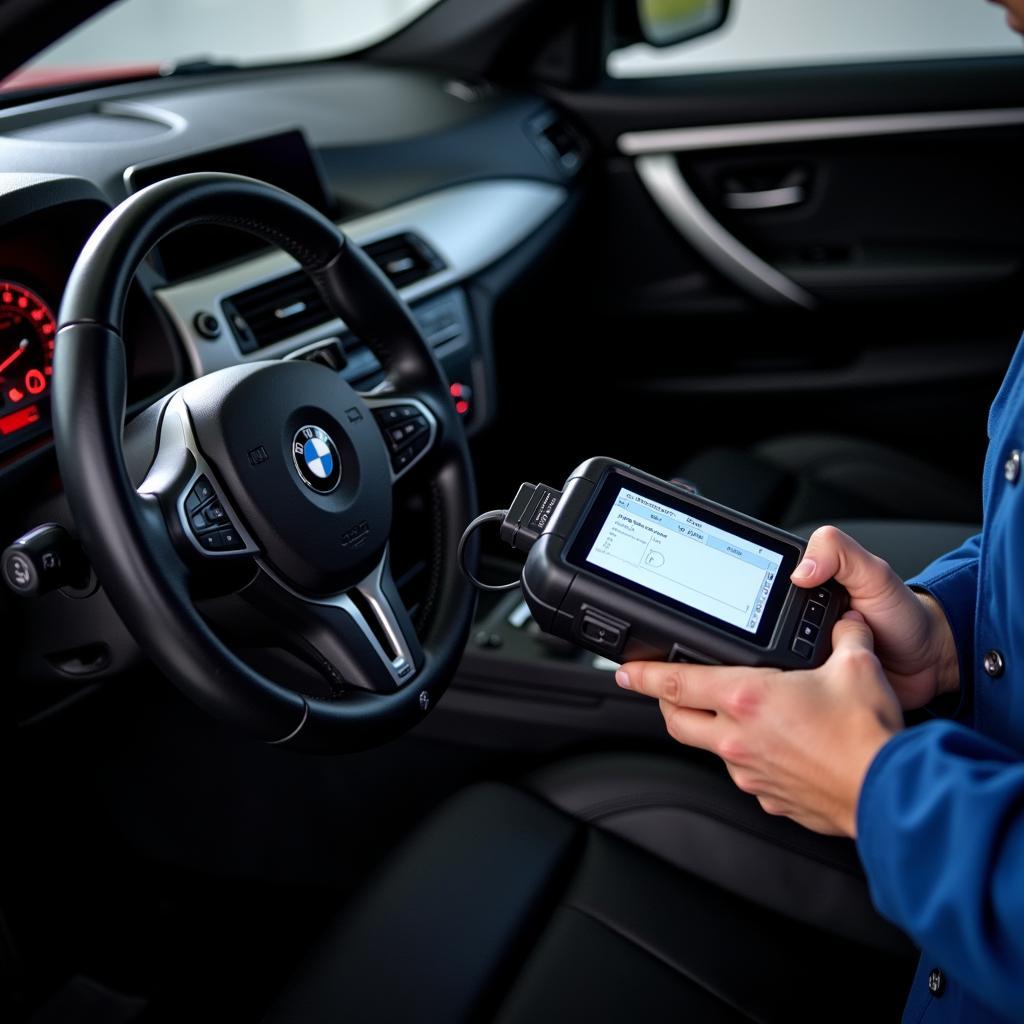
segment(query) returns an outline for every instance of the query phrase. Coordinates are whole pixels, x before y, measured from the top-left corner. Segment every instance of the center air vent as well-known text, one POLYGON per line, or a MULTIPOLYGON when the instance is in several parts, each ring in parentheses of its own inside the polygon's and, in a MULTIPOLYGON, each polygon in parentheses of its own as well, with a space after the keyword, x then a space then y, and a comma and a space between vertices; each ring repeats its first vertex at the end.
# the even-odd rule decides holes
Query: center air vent
POLYGON ((406 233, 374 241, 364 246, 364 250, 385 273, 396 287, 402 288, 421 280, 444 268, 444 263, 432 249, 417 235, 410 233, 406 233))
POLYGON ((231 296, 223 301, 224 311, 243 353, 248 353, 301 333, 330 320, 332 316, 311 279, 300 270, 231 296))
MULTIPOLYGON (((249 353, 295 336, 335 319, 311 279, 300 270, 227 297, 221 304, 242 352, 249 353)), ((377 240, 363 248, 399 290, 442 270, 445 264, 419 236, 410 232, 377 240)))

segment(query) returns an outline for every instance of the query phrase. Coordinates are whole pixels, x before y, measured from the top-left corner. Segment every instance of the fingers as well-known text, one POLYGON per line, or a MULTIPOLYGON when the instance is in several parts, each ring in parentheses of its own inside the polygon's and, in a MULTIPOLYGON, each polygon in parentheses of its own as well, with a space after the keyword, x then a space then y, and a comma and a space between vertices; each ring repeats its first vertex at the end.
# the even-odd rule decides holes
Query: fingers
POLYGON ((616 673, 615 679, 619 686, 653 698, 674 704, 709 711, 716 710, 715 692, 733 671, 729 668, 701 666, 677 663, 634 662, 623 665, 616 673))
POLYGON ((717 739, 717 716, 707 711, 682 707, 664 700, 659 700, 659 706, 665 722, 667 732, 673 739, 682 744, 714 752, 717 739))
POLYGON ((870 553, 852 538, 833 526, 818 528, 811 536, 803 559, 791 576, 793 583, 800 587, 811 587, 820 585, 833 577, 848 590, 853 598, 874 596, 896 585, 899 581, 892 569, 885 561, 870 553))
POLYGON ((792 816, 793 809, 791 805, 771 791, 770 780, 751 770, 726 761, 726 768, 735 785, 744 793, 756 797, 761 807, 767 814, 775 816, 792 816))
POLYGON ((874 638, 872 632, 861 614, 855 611, 847 611, 834 626, 832 635, 833 651, 833 656, 838 653, 847 654, 864 651, 874 654, 874 638))

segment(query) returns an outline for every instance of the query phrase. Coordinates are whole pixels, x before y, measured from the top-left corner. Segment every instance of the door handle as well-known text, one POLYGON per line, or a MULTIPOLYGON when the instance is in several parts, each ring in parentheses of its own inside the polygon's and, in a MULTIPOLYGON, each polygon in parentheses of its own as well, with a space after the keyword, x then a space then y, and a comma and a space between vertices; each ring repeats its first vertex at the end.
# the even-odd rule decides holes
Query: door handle
POLYGON ((776 173, 743 174, 735 173, 726 178, 723 185, 723 202, 726 207, 733 210, 748 211, 779 209, 801 205, 807 200, 809 192, 808 186, 809 174, 805 167, 795 167, 782 174, 776 173))
POLYGON ((729 209, 746 211, 776 209, 797 206, 805 202, 807 197, 807 189, 802 183, 763 190, 748 191, 742 190, 726 191, 724 195, 724 203, 729 209))

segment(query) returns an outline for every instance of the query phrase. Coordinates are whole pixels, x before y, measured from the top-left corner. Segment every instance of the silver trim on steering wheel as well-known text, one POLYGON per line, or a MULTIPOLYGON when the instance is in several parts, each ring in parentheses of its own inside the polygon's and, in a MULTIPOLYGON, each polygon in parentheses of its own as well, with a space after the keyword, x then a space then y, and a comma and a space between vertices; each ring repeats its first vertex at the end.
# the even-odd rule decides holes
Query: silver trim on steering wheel
POLYGON ((299 593, 287 584, 263 560, 257 560, 260 569, 283 590, 299 601, 312 605, 336 608, 344 612, 352 619, 372 649, 388 671, 397 688, 402 688, 417 675, 414 656, 383 587, 384 576, 388 572, 389 547, 385 547, 383 554, 375 567, 366 577, 344 592, 333 595, 315 597, 299 593), (394 652, 394 656, 384 649, 373 626, 352 596, 353 591, 359 596, 373 615, 378 628, 386 637, 394 652))
POLYGON ((151 494, 158 497, 171 495, 180 527, 196 552, 206 558, 225 558, 258 554, 261 549, 246 529, 238 513, 226 496, 225 490, 201 452, 194 434, 187 406, 179 391, 170 400, 163 414, 155 459, 147 476, 137 488, 138 494, 151 494), (188 495, 201 477, 208 479, 217 500, 224 509, 243 546, 220 551, 206 549, 201 544, 192 528, 186 506, 188 495), (195 468, 185 484, 175 493, 180 466, 178 456, 185 450, 194 461, 195 468))

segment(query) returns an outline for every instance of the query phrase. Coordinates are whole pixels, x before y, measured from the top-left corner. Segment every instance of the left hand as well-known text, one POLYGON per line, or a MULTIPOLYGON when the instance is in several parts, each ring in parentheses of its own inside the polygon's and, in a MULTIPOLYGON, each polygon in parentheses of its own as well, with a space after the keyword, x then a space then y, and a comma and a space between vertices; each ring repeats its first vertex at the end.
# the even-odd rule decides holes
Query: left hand
POLYGON ((756 796, 766 813, 786 816, 817 832, 855 837, 856 807, 864 777, 873 758, 888 739, 903 728, 900 705, 875 655, 871 632, 858 612, 849 612, 833 627, 833 654, 819 669, 803 671, 638 662, 623 665, 615 677, 620 686, 658 699, 670 735, 680 743, 709 750, 723 759, 737 787, 756 796))

